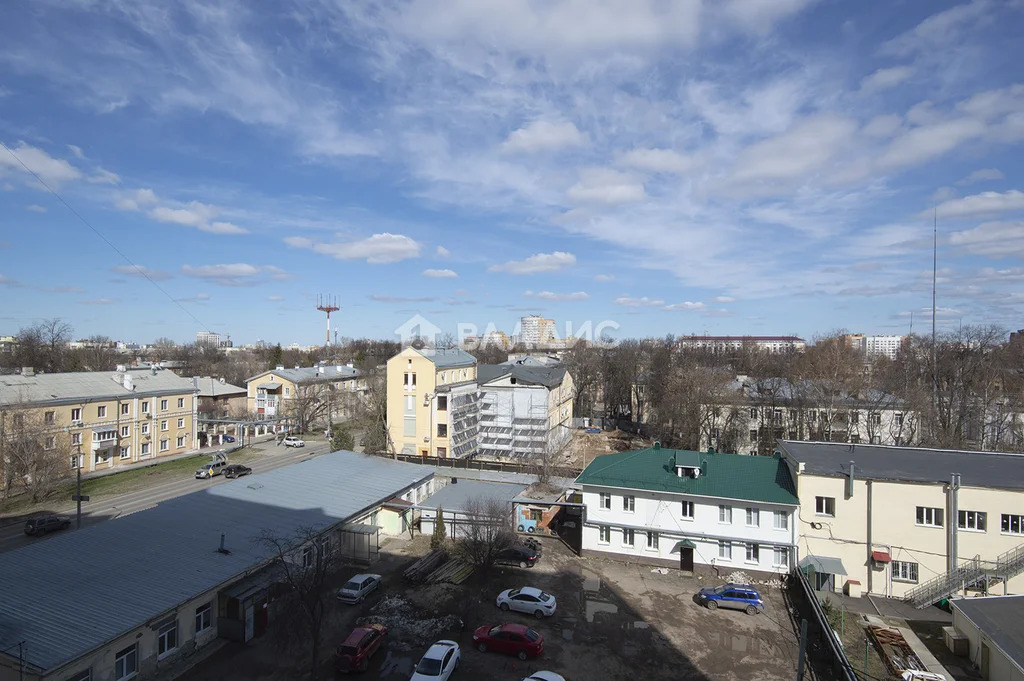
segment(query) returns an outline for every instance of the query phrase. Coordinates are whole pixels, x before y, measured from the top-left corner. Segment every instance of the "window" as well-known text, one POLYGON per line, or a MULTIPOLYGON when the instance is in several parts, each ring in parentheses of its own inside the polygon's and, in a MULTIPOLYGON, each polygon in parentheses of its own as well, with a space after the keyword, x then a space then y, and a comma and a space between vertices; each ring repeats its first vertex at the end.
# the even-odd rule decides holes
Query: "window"
POLYGON ((897 561, 891 561, 892 581, 918 583, 918 564, 913 562, 897 561))
POLYGON ((120 436, 123 438, 129 437, 130 431, 130 426, 126 425, 122 425, 120 429, 120 436))
POLYGON ((437 447, 436 449, 436 453, 437 457, 441 458, 445 458, 447 455, 447 448, 445 447, 437 447))
POLYGON ((1011 514, 1001 514, 1001 533, 1019 535, 1024 534, 1024 516, 1011 514))
POLYGON ((163 431, 167 431, 168 429, 168 421, 166 420, 162 420, 160 426, 160 430, 163 431))
POLYGON ((751 508, 747 507, 746 510, 746 525, 750 527, 759 527, 759 510, 755 508, 751 508))
POLYGON ((119 412, 123 415, 128 415, 129 413, 130 405, 127 403, 122 403, 121 406, 121 412, 119 412))
POLYGON ((141 410, 144 414, 149 412, 149 402, 144 400, 141 404, 141 410))
POLYGON ((749 432, 749 438, 751 442, 756 442, 758 437, 758 433, 757 429, 750 429, 749 432))
POLYGON ((161 439, 160 442, 160 450, 161 452, 166 451, 168 451, 169 447, 169 440, 167 439, 161 439))
POLYGON ((758 414, 758 413, 756 408, 750 408, 749 412, 750 416, 750 418, 755 419, 757 418, 758 414))
POLYGON ((177 428, 181 429, 185 427, 185 422, 184 418, 179 418, 177 421, 177 428))
POLYGON ((773 547, 773 567, 780 568, 789 567, 789 549, 786 547, 773 547))
POLYGON ((684 519, 693 520, 694 516, 694 503, 690 501, 681 501, 681 517, 684 519))
POLYGON ((958 528, 965 530, 985 532, 987 528, 987 513, 975 511, 966 511, 962 510, 958 512, 958 528))
POLYGON ((876 412, 869 412, 868 417, 868 423, 871 425, 881 425, 881 418, 880 413, 876 412))
POLYGON ((724 524, 732 524, 732 507, 727 505, 719 505, 719 523, 724 524))
POLYGON ((130 678, 137 673, 137 643, 118 652, 115 658, 115 680, 120 681, 130 678))
POLYGON ((606 544, 610 544, 610 527, 606 526, 599 526, 599 543, 606 544))
POLYGON ((97 409, 97 417, 100 418, 105 418, 106 416, 106 406, 98 406, 97 409))
POLYGON ((635 497, 631 495, 623 495, 623 511, 631 513, 635 511, 635 497))
POLYGON ((146 442, 141 444, 140 452, 142 456, 150 455, 150 443, 146 442))
POLYGON ((651 550, 658 550, 659 546, 659 537, 657 532, 647 531, 647 548, 651 550))
POLYGON ((835 499, 831 497, 815 496, 815 514, 830 517, 835 517, 835 499))
POLYGON ((81 432, 71 433, 71 445, 80 445, 82 442, 82 436, 81 432))
POLYGON ((177 401, 177 408, 182 409, 180 408, 184 408, 184 398, 178 398, 177 401))
POLYGON ((448 428, 447 424, 437 424, 437 437, 448 437, 448 428))
POLYGON ((165 625, 159 629, 158 640, 158 651, 157 649, 158 658, 162 657, 176 649, 178 644, 178 631, 177 620, 176 620, 165 625))
POLYGON ((160 402, 160 410, 165 412, 168 408, 168 400, 163 398, 160 402))
POLYGON ((773 419, 774 423, 782 423, 783 419, 782 410, 780 409, 775 409, 773 413, 773 419))
POLYGON ((71 408, 71 417, 72 421, 81 421, 82 417, 82 408, 71 408))
POLYGON ((78 673, 78 674, 69 678, 68 681, 92 681, 91 668, 78 673))
POLYGON ((788 530, 788 513, 784 511, 775 511, 774 514, 773 525, 776 530, 788 530))
POLYGON ((416 373, 405 373, 404 378, 404 385, 406 390, 415 390, 416 384, 416 373))
POLYGON ((759 545, 750 543, 751 544, 746 544, 746 552, 745 561, 748 563, 759 563, 759 545))
POLYGON ((56 436, 48 436, 45 440, 45 449, 51 450, 56 448, 56 436))
POLYGON ((719 541, 718 548, 718 556, 720 560, 730 561, 732 558, 732 544, 728 541, 719 541))
POLYGON ((141 427, 141 433, 144 435, 148 435, 150 432, 150 428, 148 423, 143 423, 141 427))
POLYGON ((53 425, 55 422, 55 411, 46 411, 44 415, 44 421, 45 425, 53 425))
POLYGON ((916 524, 922 526, 939 527, 943 527, 943 508, 922 507, 916 507, 916 524))
POLYGON ((131 456, 130 450, 130 446, 125 446, 121 447, 120 446, 119 455, 121 459, 129 459, 131 456))
POLYGON ((623 546, 631 547, 634 546, 634 530, 629 528, 623 528, 623 546))
POLYGON ((70 468, 75 469, 81 467, 83 459, 80 455, 71 455, 70 460, 70 468))
POLYGON ((197 607, 195 615, 195 633, 197 634, 211 628, 212 624, 212 608, 210 603, 197 607))
POLYGON ((610 510, 611 506, 611 495, 608 493, 599 493, 600 508, 606 510, 610 510))
POLYGON ((314 547, 310 545, 305 547, 302 552, 302 567, 307 568, 312 567, 314 563, 314 547))
POLYGON ((850 423, 855 425, 859 423, 859 412, 857 411, 852 411, 850 414, 850 423))
POLYGON ((437 411, 447 411, 448 398, 445 394, 437 397, 437 411))
POLYGON ((176 447, 179 448, 183 448, 185 444, 185 440, 184 436, 178 436, 176 440, 176 447))
POLYGON ((111 455, 109 450, 101 450, 94 453, 94 461, 96 464, 105 463, 109 461, 111 455))
POLYGON ((894 416, 894 420, 896 425, 898 426, 902 426, 903 425, 904 417, 902 413, 896 413, 894 416))

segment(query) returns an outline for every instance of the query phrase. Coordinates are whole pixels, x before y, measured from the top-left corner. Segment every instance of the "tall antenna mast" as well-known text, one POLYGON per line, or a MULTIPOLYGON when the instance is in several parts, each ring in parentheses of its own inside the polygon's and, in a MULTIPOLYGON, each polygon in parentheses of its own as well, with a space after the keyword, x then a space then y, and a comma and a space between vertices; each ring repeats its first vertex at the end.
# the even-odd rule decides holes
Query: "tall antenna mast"
POLYGON ((330 317, 331 313, 340 310, 339 299, 335 296, 326 296, 318 295, 317 300, 317 310, 321 311, 326 313, 326 339, 325 346, 331 346, 331 332, 330 317))
POLYGON ((933 276, 932 299, 932 328, 931 351, 932 375, 932 403, 933 435, 937 430, 936 426, 937 418, 937 371, 936 338, 936 299, 937 277, 937 206, 933 213, 933 276))

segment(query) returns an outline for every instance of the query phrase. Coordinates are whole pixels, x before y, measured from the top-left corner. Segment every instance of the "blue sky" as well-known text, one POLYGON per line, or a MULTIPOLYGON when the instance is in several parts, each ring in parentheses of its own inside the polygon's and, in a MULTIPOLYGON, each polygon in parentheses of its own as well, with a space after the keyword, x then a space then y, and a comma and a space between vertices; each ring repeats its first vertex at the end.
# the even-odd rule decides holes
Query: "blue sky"
POLYGON ((341 296, 343 309, 334 321, 343 335, 385 337, 416 311, 451 332, 459 321, 511 330, 518 317, 534 311, 574 325, 613 319, 624 336, 702 333, 815 334, 841 327, 867 333, 903 333, 930 325, 932 211, 939 211, 939 324, 982 323, 1024 327, 1024 74, 1024 2, 1017 0, 850 2, 815 0, 504 0, 316 1, 270 3, 39 0, 0 7, 0 140, 15 153, 0 152, 0 335, 44 317, 63 316, 81 336, 99 333, 144 343, 162 335, 189 341, 200 328, 229 333, 238 342, 314 343, 322 339, 323 317, 313 309, 318 292, 341 296), (111 242, 95 234, 23 169, 30 167, 111 242))

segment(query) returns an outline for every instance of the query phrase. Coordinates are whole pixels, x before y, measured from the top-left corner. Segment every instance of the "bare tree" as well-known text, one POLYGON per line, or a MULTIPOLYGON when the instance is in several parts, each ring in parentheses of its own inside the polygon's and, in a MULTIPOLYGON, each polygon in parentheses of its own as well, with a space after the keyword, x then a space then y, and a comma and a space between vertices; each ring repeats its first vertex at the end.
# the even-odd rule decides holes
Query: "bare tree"
POLYGON ((601 363, 600 350, 583 341, 578 341, 566 354, 566 362, 568 371, 572 375, 575 387, 573 413, 578 416, 594 416, 597 393, 600 387, 601 379, 601 363))
POLYGON ((68 473, 71 450, 70 435, 46 422, 46 412, 26 403, 16 403, 0 407, 0 463, 4 496, 19 492, 27 494, 34 503, 49 496, 68 473))
POLYGON ((309 680, 316 681, 318 675, 324 622, 333 601, 327 587, 329 581, 339 569, 340 563, 331 545, 330 537, 317 527, 302 527, 290 536, 282 536, 266 529, 253 541, 272 552, 275 567, 279 570, 280 581, 285 591, 276 622, 282 644, 288 646, 305 644, 309 651, 309 680))
POLYGON ((391 439, 387 425, 387 391, 386 372, 375 370, 365 376, 367 388, 364 403, 364 410, 360 419, 363 424, 363 451, 367 453, 396 455, 394 443, 391 439))
POLYGON ((453 528, 451 533, 455 541, 455 553, 482 572, 488 571, 493 565, 501 551, 515 544, 516 538, 512 528, 510 508, 507 502, 493 498, 477 498, 468 499, 460 514, 463 518, 453 528))
POLYGON ((29 327, 20 329, 17 337, 18 341, 14 352, 17 365, 24 367, 33 367, 40 371, 55 372, 65 371, 64 362, 67 352, 67 344, 71 339, 73 330, 71 326, 59 318, 54 318, 42 321, 29 327))

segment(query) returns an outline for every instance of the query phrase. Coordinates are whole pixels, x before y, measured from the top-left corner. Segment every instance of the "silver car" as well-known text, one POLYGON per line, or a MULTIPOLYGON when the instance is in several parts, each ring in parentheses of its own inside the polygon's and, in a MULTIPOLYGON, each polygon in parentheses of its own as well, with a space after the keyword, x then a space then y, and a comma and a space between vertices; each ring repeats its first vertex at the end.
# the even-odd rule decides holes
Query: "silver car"
POLYGON ((200 479, 208 479, 221 474, 223 468, 228 465, 226 461, 216 461, 205 464, 195 472, 195 478, 200 479))
POLYGON ((337 599, 343 602, 353 604, 362 602, 368 594, 378 588, 381 582, 381 576, 376 574, 357 574, 351 578, 346 584, 339 589, 337 593, 337 599))

